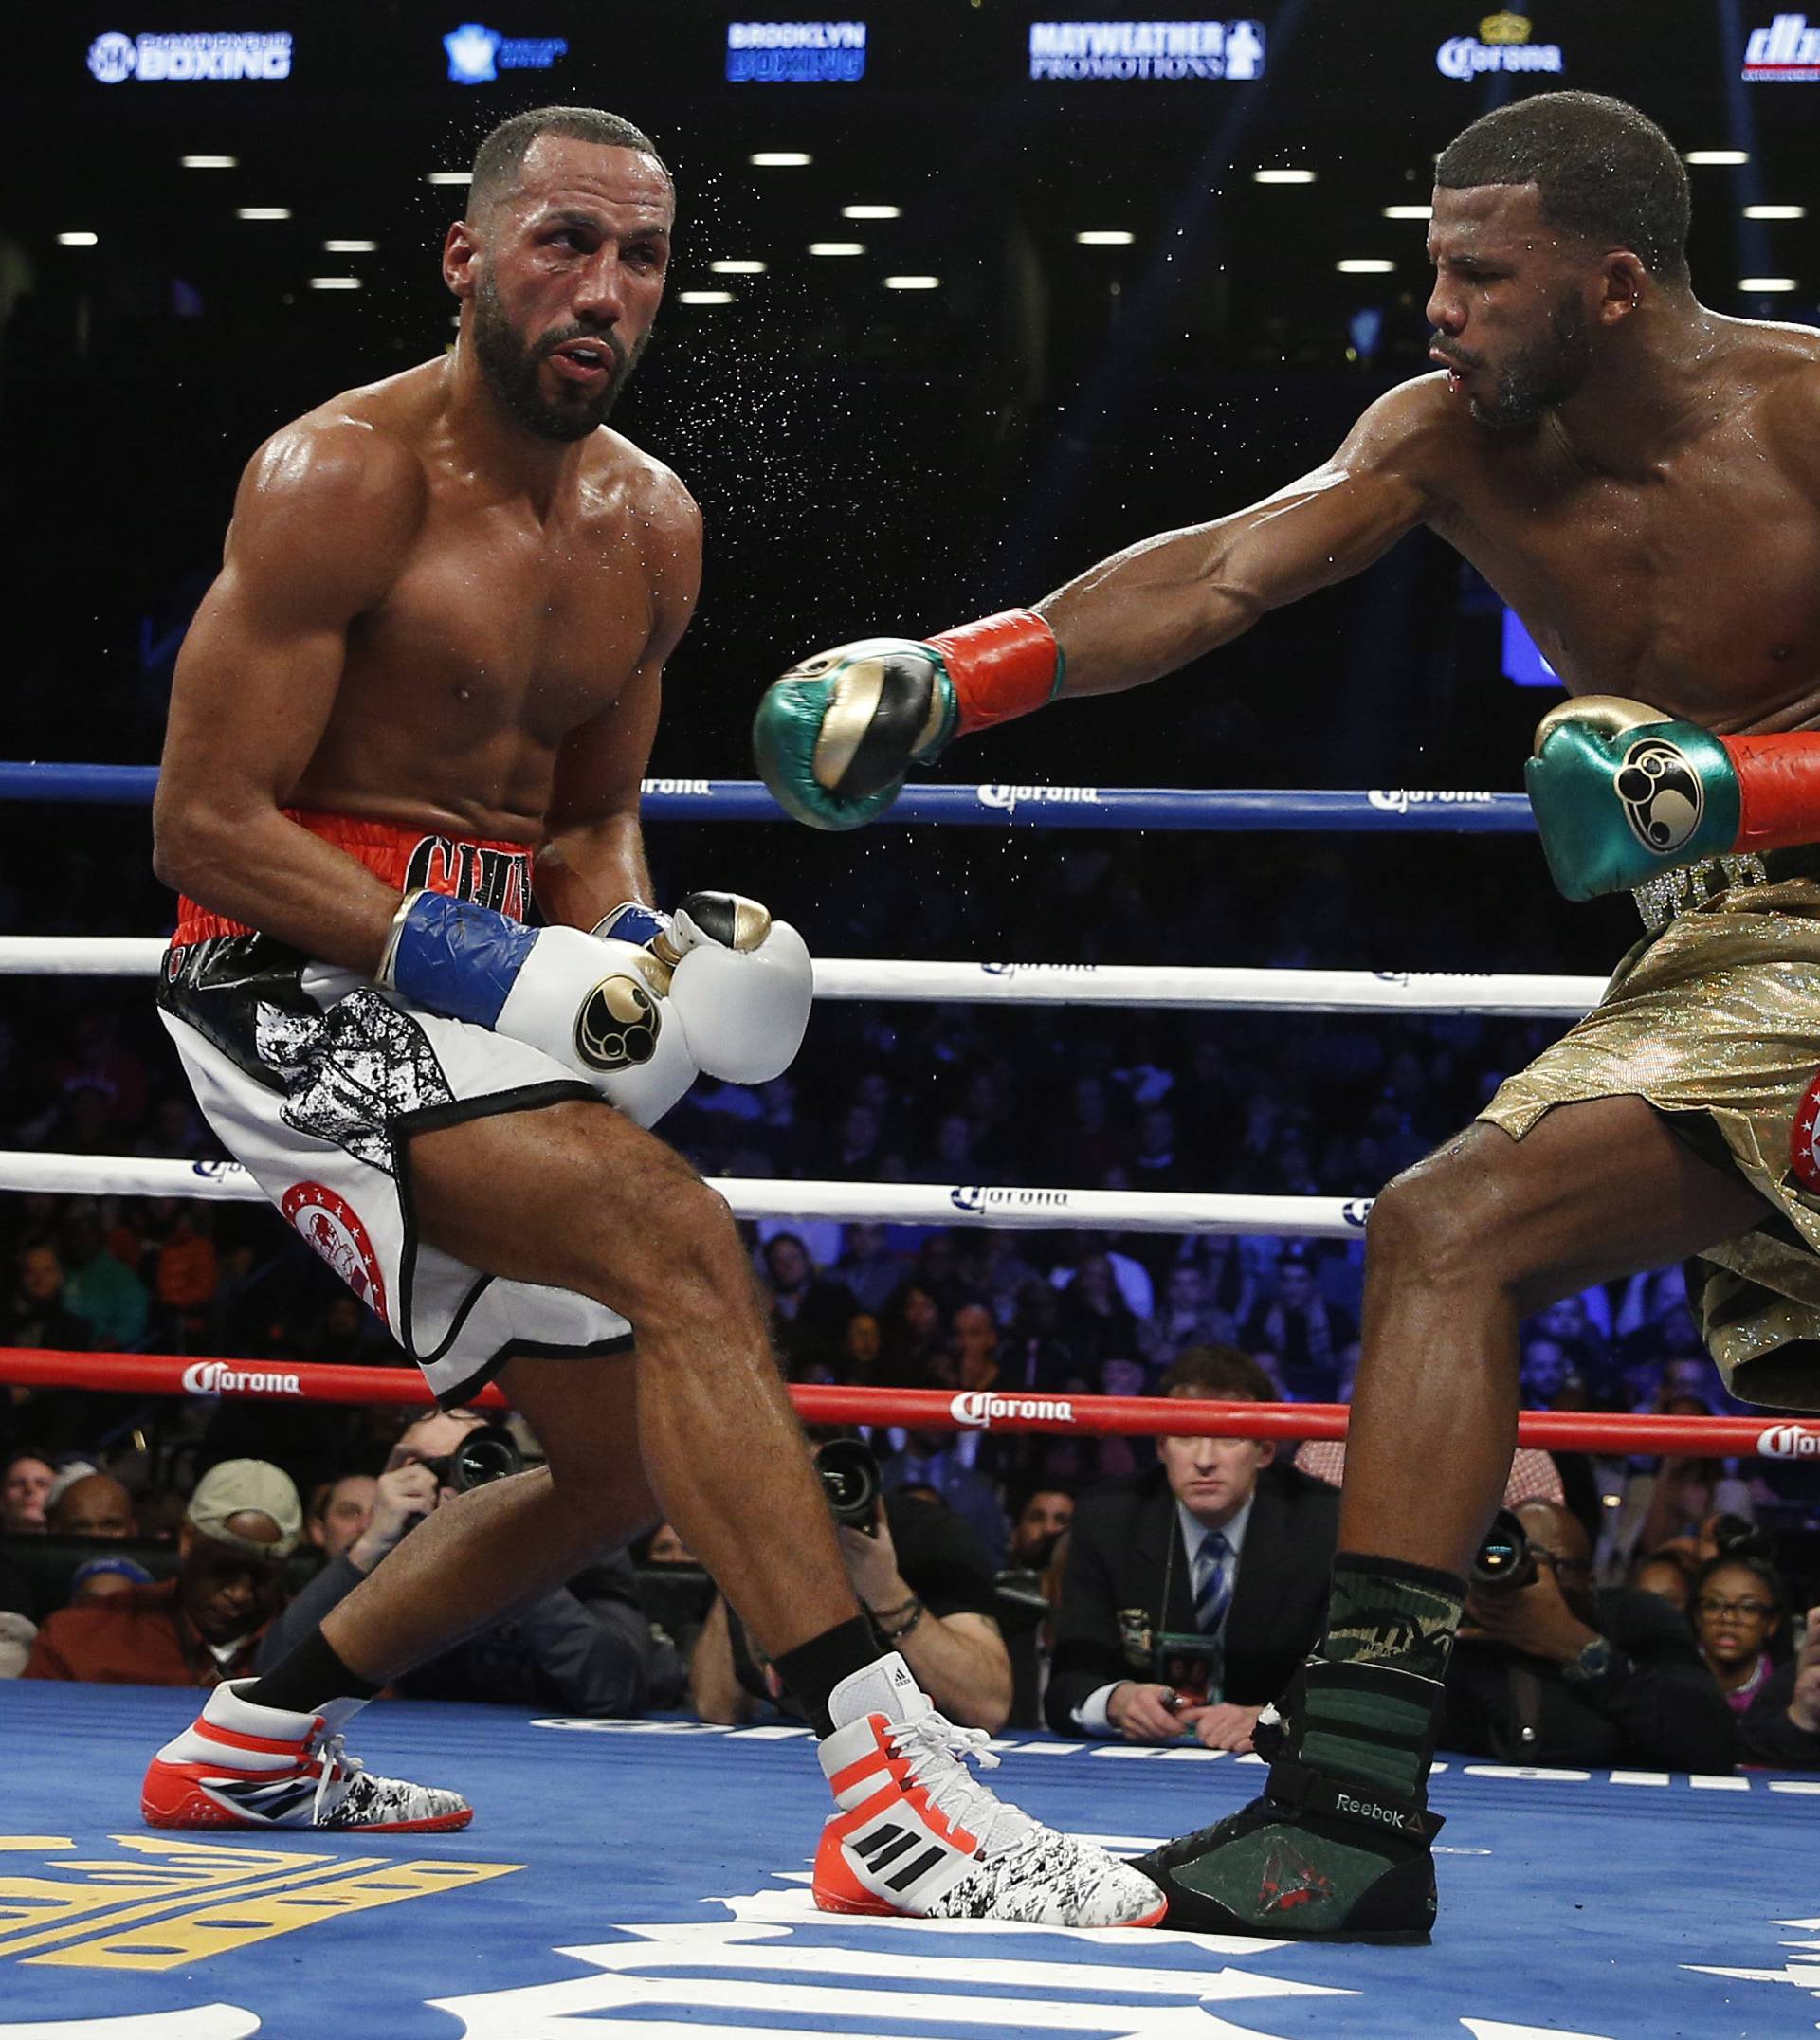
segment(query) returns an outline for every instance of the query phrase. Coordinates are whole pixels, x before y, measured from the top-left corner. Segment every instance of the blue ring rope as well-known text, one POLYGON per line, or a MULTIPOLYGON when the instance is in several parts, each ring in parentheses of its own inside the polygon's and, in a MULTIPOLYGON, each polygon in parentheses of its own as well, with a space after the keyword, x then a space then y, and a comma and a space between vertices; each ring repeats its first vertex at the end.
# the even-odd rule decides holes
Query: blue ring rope
MULTIPOLYGON (((1535 826, 1527 797, 1517 793, 1405 790, 1222 790, 1010 786, 989 785, 917 785, 904 789, 885 823, 1091 829, 1376 832, 1533 833, 1535 826)), ((136 805, 150 801, 158 776, 154 767, 0 761, 0 800, 136 805)), ((784 813, 759 781, 646 781, 641 812, 650 820, 772 822, 784 813)))

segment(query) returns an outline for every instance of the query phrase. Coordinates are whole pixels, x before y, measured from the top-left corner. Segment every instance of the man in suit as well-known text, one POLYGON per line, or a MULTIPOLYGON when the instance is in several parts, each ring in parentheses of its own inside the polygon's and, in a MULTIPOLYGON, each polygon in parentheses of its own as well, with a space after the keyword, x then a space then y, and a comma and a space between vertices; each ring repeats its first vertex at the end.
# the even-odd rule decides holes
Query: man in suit
MULTIPOLYGON (((1046 1702, 1046 1721, 1061 1736, 1120 1736, 1132 1741, 1163 1743, 1191 1732, 1207 1747, 1247 1752, 1258 1713, 1284 1685, 1318 1638, 1337 1537, 1338 1498, 1332 1488, 1276 1461, 1274 1441, 1234 1438, 1160 1438, 1157 1468, 1108 1482, 1078 1499, 1056 1627, 1056 1645, 1046 1702)), ((1161 1379, 1164 1396, 1264 1402, 1281 1399, 1260 1365, 1233 1348, 1203 1345, 1184 1350, 1161 1379)))

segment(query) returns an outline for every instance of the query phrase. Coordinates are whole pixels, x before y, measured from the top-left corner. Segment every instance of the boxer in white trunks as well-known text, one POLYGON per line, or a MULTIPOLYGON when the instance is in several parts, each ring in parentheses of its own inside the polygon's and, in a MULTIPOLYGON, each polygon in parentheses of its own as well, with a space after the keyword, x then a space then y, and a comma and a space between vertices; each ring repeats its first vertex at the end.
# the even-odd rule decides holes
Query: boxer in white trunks
POLYGON ((810 966, 800 938, 750 900, 696 893, 667 916, 652 908, 637 811, 665 662, 688 622, 700 579, 700 515, 677 478, 604 424, 649 334, 664 290, 676 198, 669 173, 637 128, 591 108, 546 108, 502 122, 478 151, 465 217, 447 230, 443 274, 461 305, 459 341, 447 356, 335 398, 275 435, 246 471, 219 574, 180 656, 155 814, 157 870, 184 897, 160 991, 163 1015, 209 1119, 284 1213, 381 1315, 446 1404, 495 1377, 546 1448, 548 1466, 467 1492, 438 1510, 269 1675, 215 1688, 197 1721, 155 1757, 143 1787, 145 1817, 159 1825, 446 1829, 472 1817, 457 1794, 371 1775, 345 1752, 346 1718, 385 1683, 662 1514, 701 1557, 816 1727, 836 1803, 817 1852, 813 1892, 825 1908, 1084 1925, 1151 1923, 1164 1900, 1139 1873, 997 1801, 965 1767, 985 1739, 943 1721, 857 1604, 756 1306, 751 1270, 725 1204, 648 1127, 701 1070, 750 1082, 788 1064, 808 1020, 810 966))

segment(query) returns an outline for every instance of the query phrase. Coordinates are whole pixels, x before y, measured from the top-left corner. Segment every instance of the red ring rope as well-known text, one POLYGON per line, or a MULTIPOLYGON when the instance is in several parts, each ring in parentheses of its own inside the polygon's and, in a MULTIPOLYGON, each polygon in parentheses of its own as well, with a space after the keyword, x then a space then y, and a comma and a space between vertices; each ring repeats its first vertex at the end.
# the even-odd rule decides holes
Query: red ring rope
MULTIPOLYGON (((1351 1412, 1345 1405, 1227 1403, 1158 1398, 796 1385, 790 1392, 799 1414, 808 1423, 1097 1435, 1238 1435, 1301 1439, 1344 1439, 1351 1412)), ((0 1348, 0 1383, 124 1393, 264 1400, 423 1405, 431 1399, 420 1374, 403 1367, 0 1348)), ((1768 1412, 1744 1418, 1532 1412, 1519 1417, 1519 1442, 1541 1449, 1703 1456, 1820 1457, 1820 1417, 1799 1419, 1768 1412)), ((470 1399, 478 1407, 502 1409, 508 1406, 498 1387, 488 1386, 470 1399)))

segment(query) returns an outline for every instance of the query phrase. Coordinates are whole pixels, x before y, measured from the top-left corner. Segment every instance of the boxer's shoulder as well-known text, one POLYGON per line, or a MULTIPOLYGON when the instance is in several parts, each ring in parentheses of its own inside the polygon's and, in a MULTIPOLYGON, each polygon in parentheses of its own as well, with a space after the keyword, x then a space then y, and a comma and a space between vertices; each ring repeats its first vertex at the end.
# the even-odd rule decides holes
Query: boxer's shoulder
POLYGON ((357 392, 336 398, 284 426, 258 448, 247 464, 235 508, 236 522, 255 507, 267 519, 332 520, 365 539, 383 534, 403 537, 420 525, 431 492, 423 448, 408 423, 391 410, 365 401, 369 392, 357 392))
POLYGON ((622 517, 629 512, 636 522, 667 541, 701 534, 701 512, 689 491, 671 468, 618 431, 603 426, 589 438, 583 481, 597 515, 622 517))
POLYGON ((1449 396, 1445 373, 1422 375, 1396 385, 1374 400, 1358 418, 1341 450, 1338 464, 1356 471, 1379 470, 1402 475, 1437 494, 1472 450, 1470 434, 1464 427, 1465 407, 1449 396))

